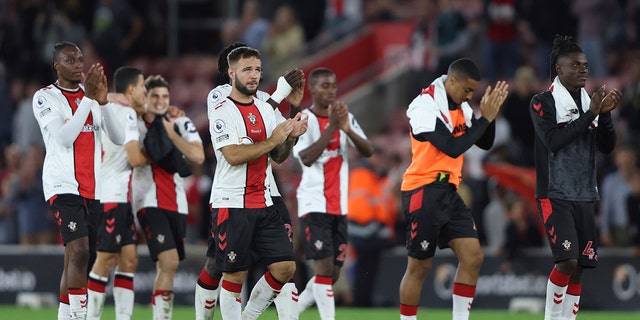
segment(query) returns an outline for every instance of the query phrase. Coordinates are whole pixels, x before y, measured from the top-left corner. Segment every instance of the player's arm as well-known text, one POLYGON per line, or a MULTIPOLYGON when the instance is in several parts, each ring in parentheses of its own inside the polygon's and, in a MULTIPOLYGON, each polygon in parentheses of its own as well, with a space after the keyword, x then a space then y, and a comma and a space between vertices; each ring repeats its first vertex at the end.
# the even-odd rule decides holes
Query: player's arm
POLYGON ((239 165, 253 161, 264 155, 269 153, 285 141, 289 133, 285 130, 283 130, 283 126, 287 123, 285 123, 278 125, 270 137, 263 141, 251 144, 231 144, 220 148, 221 152, 229 164, 233 166, 239 165))
POLYGON ((56 142, 66 148, 71 148, 82 129, 91 110, 91 106, 97 106, 97 102, 86 97, 82 99, 76 111, 71 118, 66 121, 63 117, 50 102, 54 99, 50 95, 47 100, 44 95, 35 95, 33 102, 34 113, 40 122, 45 122, 44 128, 48 131, 56 142), (39 104, 39 99, 45 99, 41 106, 39 104))
POLYGON ((569 123, 557 123, 556 116, 556 110, 550 93, 545 93, 534 96, 530 103, 529 109, 535 132, 549 151, 556 152, 565 146, 570 144, 587 130, 596 116, 591 110, 588 110, 577 119, 569 123))
MULTIPOLYGON (((197 164, 202 164, 205 158, 204 153, 203 147, 201 141, 188 141, 184 138, 181 135, 176 128, 176 124, 173 119, 169 119, 163 118, 163 123, 170 139, 172 143, 184 156, 188 161, 197 164)), ((184 123, 185 126, 189 126, 191 131, 195 132, 196 129, 190 121, 184 123)))
POLYGON ((337 123, 333 123, 330 121, 328 126, 320 136, 318 140, 312 143, 306 148, 298 152, 298 156, 303 164, 309 168, 312 164, 316 162, 326 148, 330 141, 335 131, 339 129, 337 123))
POLYGON ((152 163, 147 155, 145 154, 144 150, 140 148, 139 140, 128 141, 124 146, 127 154, 127 159, 129 164, 133 167, 137 167, 152 163))
POLYGON ((454 137, 445 125, 440 119, 436 119, 436 126, 434 131, 430 132, 424 132, 417 134, 412 132, 412 136, 417 140, 423 142, 428 141, 445 154, 452 158, 456 158, 465 152, 475 143, 479 140, 489 126, 489 121, 483 117, 476 120, 471 127, 467 128, 465 133, 458 137, 454 137))
POLYGON ((617 137, 612 119, 611 113, 609 112, 600 114, 597 128, 596 139, 599 151, 603 153, 607 154, 611 153, 614 149, 617 142, 617 137))
MULTIPOLYGON (((495 138, 495 120, 494 122, 490 122, 489 125, 482 135, 475 143, 475 145, 484 150, 489 150, 493 145, 495 138)), ((476 125, 477 120, 476 119, 472 119, 472 127, 476 125)))
POLYGON ((364 137, 364 134, 357 123, 356 119, 352 115, 348 113, 344 120, 341 123, 341 130, 346 133, 347 136, 353 144, 358 152, 365 157, 370 157, 373 153, 373 147, 369 140, 364 137))
POLYGON ((291 152, 299 137, 306 132, 307 129, 308 119, 301 119, 303 114, 298 113, 291 119, 285 120, 290 123, 292 128, 286 140, 282 143, 277 146, 271 151, 270 155, 273 160, 277 163, 281 163, 285 161, 291 153, 291 152))
POLYGON ((107 135, 112 142, 117 145, 122 145, 125 141, 125 139, 123 123, 116 110, 116 108, 120 108, 111 103, 107 103, 107 104, 101 107, 103 119, 102 123, 107 135))

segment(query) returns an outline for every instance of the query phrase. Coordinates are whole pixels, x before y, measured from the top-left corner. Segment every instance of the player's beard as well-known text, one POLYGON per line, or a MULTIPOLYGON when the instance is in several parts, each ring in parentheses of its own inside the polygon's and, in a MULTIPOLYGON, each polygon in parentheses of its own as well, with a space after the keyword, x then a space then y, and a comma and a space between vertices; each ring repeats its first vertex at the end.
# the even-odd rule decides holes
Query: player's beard
POLYGON ((242 84, 236 76, 235 81, 236 88, 239 92, 248 96, 252 96, 257 92, 257 88, 252 90, 248 89, 246 85, 242 84))

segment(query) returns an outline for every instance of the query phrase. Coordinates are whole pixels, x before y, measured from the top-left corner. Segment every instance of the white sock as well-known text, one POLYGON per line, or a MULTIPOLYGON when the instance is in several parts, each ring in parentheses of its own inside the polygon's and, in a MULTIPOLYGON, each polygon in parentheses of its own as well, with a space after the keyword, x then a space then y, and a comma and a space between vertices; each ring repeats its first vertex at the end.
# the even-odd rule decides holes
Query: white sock
POLYGON ((300 314, 301 313, 305 310, 310 307, 315 303, 314 290, 315 277, 312 277, 308 282, 306 285, 305 289, 299 294, 298 309, 298 313, 300 314))
POLYGON ((561 273, 557 269, 553 268, 548 280, 546 293, 545 314, 544 320, 559 320, 562 314, 563 306, 570 276, 561 273))
POLYGON ((241 317, 242 308, 240 295, 241 293, 242 285, 230 282, 223 279, 221 285, 219 303, 221 315, 223 319, 240 319, 241 317))
POLYGON ((196 284, 195 291, 195 320, 212 320, 215 312, 215 308, 218 295, 220 291, 220 285, 216 289, 210 290, 204 288, 198 284, 196 284))
POLYGON ((134 307, 135 296, 133 284, 134 275, 133 273, 117 272, 115 274, 113 291, 115 306, 115 313, 116 311, 115 320, 127 320, 131 319, 134 307))
POLYGON ((278 319, 289 320, 298 320, 298 292, 295 283, 289 282, 282 287, 280 294, 273 300, 277 308, 278 319))
POLYGON ((452 320, 468 320, 469 318, 470 311, 473 298, 466 297, 457 295, 452 295, 453 299, 453 305, 452 320))
POLYGON ((452 297, 453 301, 452 316, 452 320, 468 320, 474 296, 475 296, 476 286, 469 285, 458 283, 454 283, 452 297))
POLYGON ((335 320, 335 307, 334 292, 332 286, 332 277, 322 276, 316 276, 316 278, 314 285, 313 293, 321 319, 324 320, 335 320))
POLYGON ((410 316, 402 315, 400 316, 400 320, 417 320, 417 315, 410 316))
POLYGON ((155 290, 153 296, 152 300, 153 318, 155 320, 171 320, 172 316, 172 311, 174 294, 173 291, 165 290, 155 290))
POLYGON ((271 274, 268 270, 257 282, 251 292, 249 300, 246 305, 244 310, 242 313, 242 319, 252 320, 257 319, 272 302, 276 298, 283 286, 283 284, 279 283, 271 274))
POLYGON ((60 320, 68 320, 70 317, 70 310, 69 305, 68 303, 60 302, 59 301, 58 315, 57 319, 60 320))
POLYGON ((575 320, 577 316, 579 309, 579 305, 581 290, 581 284, 569 284, 566 291, 565 298, 562 304, 563 308, 562 315, 562 320, 575 320))
POLYGON ((101 318, 105 300, 106 296, 106 285, 108 281, 108 277, 104 277, 94 273, 95 272, 90 272, 87 287, 88 306, 87 307, 87 320, 100 320, 101 318))
POLYGON ((81 288, 77 289, 68 289, 69 297, 69 309, 70 317, 69 319, 73 320, 80 319, 85 320, 87 313, 87 293, 86 288, 81 288))

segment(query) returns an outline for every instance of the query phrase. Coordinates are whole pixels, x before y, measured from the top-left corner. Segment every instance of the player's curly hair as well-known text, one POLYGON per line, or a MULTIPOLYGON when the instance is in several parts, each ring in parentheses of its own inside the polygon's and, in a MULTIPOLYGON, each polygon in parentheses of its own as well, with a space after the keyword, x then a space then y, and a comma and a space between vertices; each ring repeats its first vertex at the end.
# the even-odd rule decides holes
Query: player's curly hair
POLYGON ((558 75, 555 69, 559 57, 574 53, 583 53, 583 51, 574 40, 572 36, 567 36, 555 35, 553 42, 553 46, 550 55, 550 75, 552 80, 558 75))
POLYGON ((170 86, 167 80, 166 80, 160 75, 150 75, 152 76, 148 76, 145 80, 145 86, 147 90, 148 91, 149 91, 154 88, 159 87, 166 87, 170 92, 170 86))

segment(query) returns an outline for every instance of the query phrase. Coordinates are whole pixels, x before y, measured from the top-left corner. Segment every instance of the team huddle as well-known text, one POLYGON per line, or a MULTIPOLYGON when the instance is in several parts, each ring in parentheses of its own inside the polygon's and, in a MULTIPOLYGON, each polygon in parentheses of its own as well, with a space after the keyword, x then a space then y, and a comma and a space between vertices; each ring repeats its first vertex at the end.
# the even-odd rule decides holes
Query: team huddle
MULTIPOLYGON (((298 319, 300 313, 315 303, 322 320, 336 319, 333 287, 345 259, 347 245, 348 151, 351 145, 364 158, 375 153, 372 145, 345 103, 337 99, 337 77, 331 69, 318 68, 306 75, 298 68, 281 75, 272 95, 258 90, 263 71, 259 51, 236 42, 221 51, 218 63, 219 72, 229 77, 229 83, 213 88, 207 98, 209 129, 217 163, 210 196, 211 228, 206 260, 195 286, 195 318, 212 320, 217 304, 223 319, 256 319, 274 302, 280 319, 298 319), (295 268, 291 220, 273 175, 272 162, 281 163, 293 155, 303 168, 297 194, 300 229, 306 258, 313 260, 315 274, 299 294, 293 279, 295 268), (245 304, 240 297, 249 269, 260 259, 268 267, 252 289, 245 304), (312 93, 313 105, 300 111, 305 87, 312 93), (285 116, 278 107, 285 99, 292 108, 285 116)), ((172 319, 173 281, 180 262, 185 258, 187 203, 183 178, 191 174, 190 166, 203 164, 205 157, 202 141, 192 121, 180 109, 170 106, 170 84, 158 74, 146 77, 135 67, 121 67, 113 74, 114 93, 109 93, 107 78, 99 63, 90 67, 85 77, 82 52, 74 43, 60 42, 54 48, 55 83, 35 92, 32 107, 44 138, 46 151, 43 173, 44 192, 64 243, 64 269, 61 277, 58 319, 101 319, 110 273, 114 271, 113 292, 117 319, 131 319, 134 309, 134 277, 138 262, 136 217, 157 270, 151 299, 154 319, 172 319)), ((406 109, 411 129, 412 162, 402 178, 402 205, 407 224, 408 265, 400 286, 400 320, 416 320, 423 282, 430 270, 436 247, 452 249, 460 261, 452 289, 452 320, 468 320, 483 257, 472 213, 456 192, 462 177, 463 153, 474 144, 488 150, 493 144, 496 118, 509 91, 503 80, 487 88, 480 102, 478 117, 468 103, 479 86, 480 72, 472 60, 462 59, 452 62, 447 72, 424 89, 406 109)), ((583 89, 586 78, 586 57, 569 37, 558 37, 554 43, 555 57, 552 62, 556 77, 550 90, 534 97, 529 108, 536 132, 537 201, 547 231, 556 265, 549 278, 545 319, 575 319, 578 310, 582 269, 596 266, 597 259, 593 203, 597 198, 593 151, 610 152, 617 141, 610 114, 621 98, 617 90, 606 91, 604 85, 590 97, 583 89), (573 183, 572 190, 563 190, 567 180, 573 183), (568 165, 576 169, 557 173, 568 165), (578 176, 590 170, 594 177, 578 176)))

